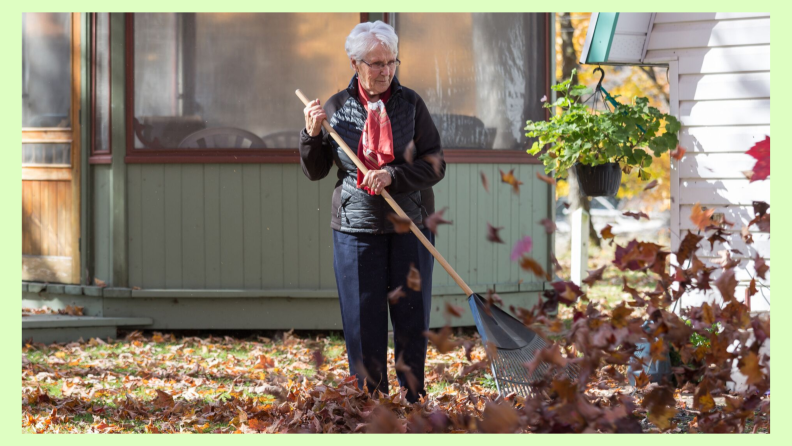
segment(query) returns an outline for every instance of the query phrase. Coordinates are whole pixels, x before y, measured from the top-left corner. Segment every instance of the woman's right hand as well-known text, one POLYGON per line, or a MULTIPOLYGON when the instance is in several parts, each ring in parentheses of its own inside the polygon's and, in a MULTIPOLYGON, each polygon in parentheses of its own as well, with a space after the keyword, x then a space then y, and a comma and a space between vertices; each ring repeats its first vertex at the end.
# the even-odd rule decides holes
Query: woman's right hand
POLYGON ((309 135, 315 137, 321 133, 321 124, 323 120, 327 118, 325 113, 318 99, 312 101, 304 108, 304 112, 306 124, 305 128, 309 135))

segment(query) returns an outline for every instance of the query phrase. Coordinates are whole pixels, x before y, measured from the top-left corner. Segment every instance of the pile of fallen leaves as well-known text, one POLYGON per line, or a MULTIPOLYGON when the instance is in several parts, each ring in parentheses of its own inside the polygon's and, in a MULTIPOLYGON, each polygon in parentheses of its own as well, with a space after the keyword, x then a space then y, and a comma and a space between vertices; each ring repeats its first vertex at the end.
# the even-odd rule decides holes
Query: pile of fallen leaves
MULTIPOLYGON (((228 336, 178 337, 173 334, 132 332, 123 339, 93 339, 65 344, 28 344, 23 347, 22 387, 23 429, 27 432, 203 432, 226 433, 259 432, 361 432, 417 429, 446 432, 474 430, 487 402, 500 397, 483 369, 469 370, 470 363, 482 362, 486 355, 477 336, 449 334, 447 341, 469 347, 443 353, 430 346, 427 356, 426 382, 431 395, 420 404, 410 405, 405 398, 405 391, 371 397, 349 375, 344 341, 338 335, 304 338, 290 332, 276 338, 241 339, 228 336)), ((396 361, 390 348, 389 380, 392 389, 398 389, 395 372, 396 361)))
MULTIPOLYGON (((769 316, 750 313, 750 300, 763 286, 769 268, 762 257, 723 249, 716 264, 696 256, 704 239, 712 245, 740 236, 747 245, 752 244, 750 226, 769 233, 770 219, 768 203, 754 202, 755 218, 737 233, 732 222, 712 220, 713 212, 697 205, 690 216, 698 231, 685 233, 675 253, 656 243, 636 240, 615 247, 612 263, 591 271, 582 284, 593 289, 608 269, 622 272, 622 300, 606 308, 586 297, 586 289, 564 279, 553 281, 534 307, 507 309, 548 343, 525 367, 530 375, 543 363, 547 370, 523 395, 497 393, 491 371, 496 348, 491 343, 485 347, 477 336, 457 337, 449 326, 425 334, 431 342, 425 371, 428 396, 410 405, 395 379, 395 369, 405 373, 408 383, 413 372, 389 351, 389 380, 393 395, 370 394, 349 376, 343 340, 324 337, 302 339, 289 332, 280 339, 241 340, 229 337, 184 337, 154 333, 150 339, 135 331, 122 341, 91 340, 63 345, 26 345, 23 349, 23 429, 34 432, 590 432, 769 432, 769 316), (642 367, 653 361, 665 361, 674 353, 670 376, 653 383, 642 367), (686 293, 716 291, 718 298, 694 307, 676 308, 686 293), (743 296, 737 296, 736 269, 745 267, 752 260, 754 274, 743 296), (649 343, 649 356, 639 355, 640 346, 649 343), (630 283, 636 274, 652 278, 630 283), (564 372, 571 366, 578 372, 574 378, 564 372), (628 385, 627 373, 633 373, 634 386, 628 385)), ((552 276, 530 257, 531 239, 525 236, 514 245, 511 258, 527 271, 548 281, 552 276)), ((769 175, 769 160, 760 160, 754 170, 752 182, 769 175)), ((518 194, 520 183, 510 171, 500 179, 518 194)), ((492 290, 486 294, 486 311, 504 301, 492 290)), ((429 217, 427 226, 434 232, 438 224, 446 224, 441 211, 429 217)), ((496 227, 488 225, 486 239, 494 243, 503 243, 496 227)), ((420 277, 412 268, 407 283, 411 289, 420 289, 420 277)), ((446 318, 460 317, 464 309, 447 304, 446 318)), ((407 232, 410 224, 393 217, 396 229, 407 232)), ((403 292, 398 288, 387 297, 397 302, 403 292)), ((488 179, 482 172, 482 185, 489 191, 488 179)), ((551 233, 555 225, 538 221, 551 233)), ((769 138, 762 153, 769 156, 769 138)), ((539 179, 550 183, 553 179, 540 175, 539 179)), ((554 261, 555 273, 563 269, 554 261)))

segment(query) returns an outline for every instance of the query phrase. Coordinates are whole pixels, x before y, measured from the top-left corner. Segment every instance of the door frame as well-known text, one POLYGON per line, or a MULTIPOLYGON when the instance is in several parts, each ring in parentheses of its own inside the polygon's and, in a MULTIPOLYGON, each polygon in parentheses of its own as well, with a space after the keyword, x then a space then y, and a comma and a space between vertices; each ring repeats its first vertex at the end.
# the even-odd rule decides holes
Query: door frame
POLYGON ((71 74, 71 107, 70 114, 71 128, 22 128, 22 143, 39 142, 44 143, 71 142, 71 165, 31 166, 22 166, 22 180, 71 180, 71 208, 70 212, 72 264, 69 283, 76 284, 81 283, 80 217, 81 207, 81 179, 82 163, 81 112, 82 75, 81 66, 81 53, 82 30, 81 13, 71 13, 71 74))

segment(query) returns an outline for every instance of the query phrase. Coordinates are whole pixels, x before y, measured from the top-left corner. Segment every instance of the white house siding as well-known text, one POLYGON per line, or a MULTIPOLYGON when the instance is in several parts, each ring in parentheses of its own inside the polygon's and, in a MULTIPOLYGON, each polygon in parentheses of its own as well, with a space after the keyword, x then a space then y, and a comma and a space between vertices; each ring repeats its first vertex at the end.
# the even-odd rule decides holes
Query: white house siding
MULTIPOLYGON (((760 233, 752 226, 754 243, 748 246, 743 243, 738 231, 753 218, 752 201, 770 202, 770 180, 750 183, 741 172, 751 170, 756 160, 744 154, 752 145, 770 135, 770 13, 656 13, 645 59, 647 63, 669 63, 671 74, 671 111, 676 113, 681 122, 680 145, 688 150, 685 157, 675 165, 672 174, 672 217, 671 230, 674 250, 688 229, 694 229, 689 217, 693 206, 698 203, 725 215, 726 220, 734 223, 734 233, 727 244, 716 243, 712 249, 704 239, 705 248, 698 253, 701 258, 710 261, 718 257, 718 250, 737 249, 745 255, 737 257, 752 258, 757 252, 770 263, 770 233, 760 233)), ((746 270, 736 273, 740 284, 736 295, 741 299, 754 271, 752 261, 745 261, 746 270)), ((760 293, 752 297, 752 311, 769 310, 770 288, 760 288, 760 293)), ((716 299, 716 291, 684 298, 683 305, 695 305, 704 300, 716 299)), ((764 283, 769 286, 769 275, 764 283)))

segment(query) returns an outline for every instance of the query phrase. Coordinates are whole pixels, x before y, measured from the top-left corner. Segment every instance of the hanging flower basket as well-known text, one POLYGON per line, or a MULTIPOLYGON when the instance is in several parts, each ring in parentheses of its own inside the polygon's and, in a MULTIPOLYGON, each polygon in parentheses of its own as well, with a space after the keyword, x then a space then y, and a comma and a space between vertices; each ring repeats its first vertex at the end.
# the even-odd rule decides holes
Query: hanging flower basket
MULTIPOLYGON (((589 196, 614 196, 617 192, 622 173, 636 172, 642 181, 650 180, 648 169, 653 159, 678 146, 677 133, 681 127, 679 121, 673 116, 659 112, 656 108, 650 106, 646 97, 636 97, 633 102, 626 104, 620 103, 602 87, 602 76, 593 93, 584 85, 570 85, 577 71, 573 70, 570 79, 551 87, 561 96, 554 102, 547 101, 543 106, 554 111, 557 107, 563 111, 559 114, 553 114, 548 121, 527 121, 526 136, 537 139, 527 151, 530 155, 538 155, 545 167, 545 172, 560 178, 565 177, 568 169, 575 168, 578 173, 580 188, 589 196), (599 112, 595 109, 600 95, 608 111, 599 112), (586 103, 591 98, 595 99, 593 108, 589 108, 586 103), (580 100, 581 96, 590 93, 589 99, 580 100)), ((605 72, 600 67, 595 71, 605 72)))
POLYGON ((585 195, 591 197, 597 197, 601 196, 612 197, 618 192, 621 181, 622 171, 618 163, 612 162, 594 166, 578 163, 574 164, 577 176, 579 186, 585 195))

